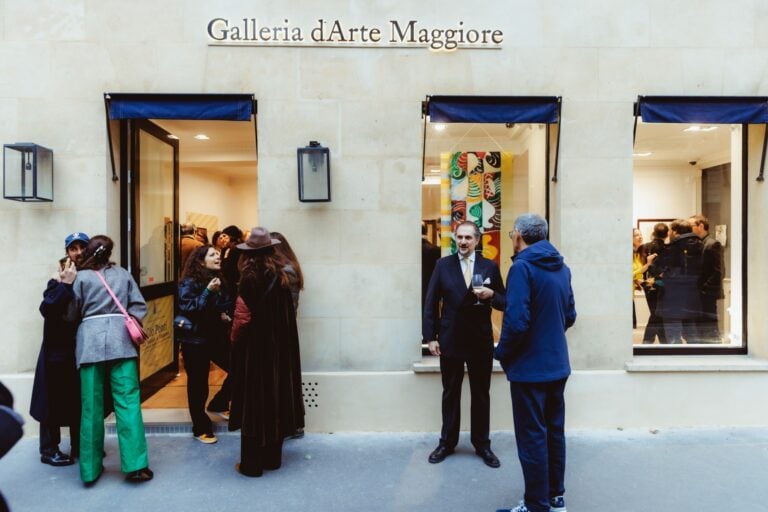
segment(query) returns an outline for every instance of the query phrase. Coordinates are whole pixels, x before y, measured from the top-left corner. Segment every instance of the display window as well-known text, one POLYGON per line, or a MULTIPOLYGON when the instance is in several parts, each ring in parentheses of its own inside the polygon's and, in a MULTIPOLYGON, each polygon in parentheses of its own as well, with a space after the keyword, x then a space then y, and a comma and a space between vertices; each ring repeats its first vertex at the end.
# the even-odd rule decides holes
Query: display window
POLYGON ((746 292, 748 272, 745 255, 747 240, 747 183, 749 154, 748 127, 766 122, 766 102, 760 98, 700 98, 640 97, 637 104, 633 161, 633 206, 631 288, 628 282, 633 304, 633 345, 635 354, 746 353, 746 292))
MULTIPOLYGON (((555 170, 560 99, 555 97, 538 98, 510 97, 461 97, 431 96, 424 104, 424 148, 422 194, 422 307, 431 274, 438 258, 457 253, 452 231, 462 222, 471 221, 478 226, 481 236, 477 249, 483 256, 496 262, 505 277, 511 263, 512 247, 508 237, 516 217, 524 212, 533 212, 549 217, 549 189, 555 170)), ((492 316, 495 339, 499 337, 502 313, 494 310, 492 316)))

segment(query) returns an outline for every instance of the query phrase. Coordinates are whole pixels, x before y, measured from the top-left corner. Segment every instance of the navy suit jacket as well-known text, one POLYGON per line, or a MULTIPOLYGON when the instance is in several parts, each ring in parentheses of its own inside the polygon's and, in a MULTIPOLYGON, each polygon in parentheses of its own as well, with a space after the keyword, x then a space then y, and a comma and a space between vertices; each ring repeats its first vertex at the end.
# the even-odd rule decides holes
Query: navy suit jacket
POLYGON ((441 353, 447 357, 464 358, 484 352, 492 353, 493 347, 493 335, 491 321, 491 307, 503 311, 506 304, 505 290, 498 265, 476 253, 473 273, 483 275, 484 279, 490 281, 485 286, 494 290, 494 296, 489 300, 482 301, 482 306, 474 305, 477 299, 471 289, 465 283, 458 254, 444 257, 438 260, 431 278, 425 299, 422 334, 425 341, 439 340, 441 353))

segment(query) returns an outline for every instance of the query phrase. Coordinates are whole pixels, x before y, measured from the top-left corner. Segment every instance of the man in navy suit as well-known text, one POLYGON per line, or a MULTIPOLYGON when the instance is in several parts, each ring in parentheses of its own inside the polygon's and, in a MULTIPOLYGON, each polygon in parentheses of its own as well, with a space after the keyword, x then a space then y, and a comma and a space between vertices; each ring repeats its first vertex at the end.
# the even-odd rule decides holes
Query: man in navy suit
POLYGON ((490 448, 489 430, 490 384, 492 366, 493 336, 491 321, 491 307, 503 311, 506 301, 505 291, 498 266, 475 251, 480 239, 479 228, 472 222, 463 222, 457 226, 454 235, 458 253, 438 260, 431 278, 425 299, 423 322, 423 335, 432 354, 439 356, 443 387, 442 402, 442 429, 439 444, 429 457, 429 463, 438 463, 454 452, 459 439, 461 405, 460 401, 465 362, 468 370, 471 394, 471 440, 476 452, 489 467, 498 468, 501 464, 490 448), (483 286, 473 290, 471 280, 473 275, 480 275, 483 286))
POLYGON ((500 361, 510 383, 516 443, 525 483, 524 502, 512 509, 502 509, 496 512, 565 512, 564 488, 565 452, 564 422, 565 418, 564 391, 570 368, 565 332, 575 322, 576 314, 570 272, 556 248, 547 241, 548 226, 546 220, 538 215, 528 213, 517 218, 511 233, 515 255, 507 279, 507 303, 503 319, 501 337, 493 356, 500 361))

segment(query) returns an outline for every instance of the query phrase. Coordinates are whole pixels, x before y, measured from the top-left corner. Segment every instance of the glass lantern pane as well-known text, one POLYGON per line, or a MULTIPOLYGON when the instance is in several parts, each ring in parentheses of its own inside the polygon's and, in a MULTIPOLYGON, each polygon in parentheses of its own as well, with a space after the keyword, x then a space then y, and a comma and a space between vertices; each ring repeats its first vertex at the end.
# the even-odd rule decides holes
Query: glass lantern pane
POLYGON ((325 152, 302 152, 301 182, 303 193, 301 199, 305 201, 329 200, 328 172, 326 168, 327 162, 325 152))
POLYGON ((53 152, 46 148, 42 148, 38 147, 37 154, 37 198, 51 200, 53 199, 53 152))
POLYGON ((23 153, 16 149, 6 146, 4 149, 4 197, 22 197, 22 182, 21 180, 23 171, 22 158, 23 153))

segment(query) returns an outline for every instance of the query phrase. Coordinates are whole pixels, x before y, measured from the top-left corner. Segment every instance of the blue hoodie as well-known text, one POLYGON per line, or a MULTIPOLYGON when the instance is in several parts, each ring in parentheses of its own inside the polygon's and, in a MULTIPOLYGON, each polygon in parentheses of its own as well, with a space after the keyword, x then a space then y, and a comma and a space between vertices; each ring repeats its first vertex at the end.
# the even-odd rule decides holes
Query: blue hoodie
POLYGON ((547 241, 543 240, 531 245, 513 257, 513 264, 509 271, 507 279, 507 302, 503 320, 500 340, 493 356, 500 361, 510 382, 545 382, 563 379, 571 373, 565 331, 574 324, 576 317, 575 305, 571 282, 571 273, 556 248, 547 241))

